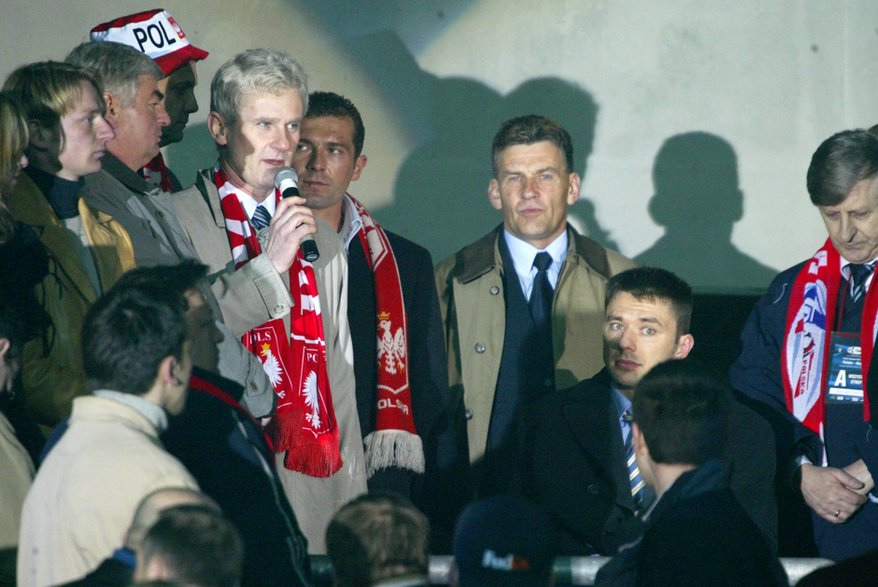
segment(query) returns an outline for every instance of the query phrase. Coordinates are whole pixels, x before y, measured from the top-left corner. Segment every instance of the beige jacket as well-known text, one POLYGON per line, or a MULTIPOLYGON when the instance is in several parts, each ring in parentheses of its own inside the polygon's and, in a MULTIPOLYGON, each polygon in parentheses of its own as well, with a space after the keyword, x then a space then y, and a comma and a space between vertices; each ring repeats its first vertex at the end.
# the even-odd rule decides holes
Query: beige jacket
POLYGON ((0 477, 0 541, 0 550, 16 546, 18 542, 21 509, 35 472, 33 463, 27 452, 18 440, 11 425, 4 415, 0 412, 0 469, 3 473, 0 477))
MULTIPOLYGON (((309 543, 309 554, 325 554, 324 534, 331 517, 339 507, 356 496, 366 492, 366 477, 362 438, 356 405, 353 364, 353 350, 348 322, 347 259, 343 244, 336 231, 318 219, 318 232, 315 238, 321 257, 313 264, 317 278, 333 406, 340 432, 340 448, 344 466, 338 473, 328 478, 311 477, 286 469, 283 465, 283 454, 277 454, 278 473, 302 531, 309 543)), ((265 254, 258 256, 239 269, 235 270, 217 190, 210 179, 209 169, 198 175, 195 186, 175 195, 174 201, 179 220, 202 262, 208 265, 212 276, 235 274, 250 275, 250 295, 262 304, 249 303, 250 307, 262 305, 266 311, 262 314, 246 313, 239 306, 221 304, 226 321, 245 331, 274 318, 284 318, 286 328, 289 333, 289 312, 293 303, 288 290, 288 275, 279 275, 265 254), (278 299, 277 283, 281 284, 284 300, 271 309, 269 300, 278 299)))
MULTIPOLYGON (((484 454, 505 336, 505 311, 502 273, 503 267, 497 241, 502 232, 502 226, 441 262, 436 269, 436 279, 445 331, 449 363, 449 382, 452 392, 462 397, 466 408, 470 459, 472 463, 484 454)), ((556 286, 552 320, 556 389, 564 389, 592 376, 603 367, 601 329, 604 317, 605 284, 610 276, 635 266, 633 262, 617 252, 608 249, 568 227, 569 244, 568 255, 556 286)))
POLYGON ((80 578, 95 568, 117 548, 121 546, 138 504, 147 495, 157 489, 168 487, 198 488, 196 482, 182 464, 164 450, 154 426, 139 412, 122 403, 102 397, 84 396, 75 399, 68 429, 40 467, 23 507, 17 569, 19 587, 42 587, 71 581, 80 578))

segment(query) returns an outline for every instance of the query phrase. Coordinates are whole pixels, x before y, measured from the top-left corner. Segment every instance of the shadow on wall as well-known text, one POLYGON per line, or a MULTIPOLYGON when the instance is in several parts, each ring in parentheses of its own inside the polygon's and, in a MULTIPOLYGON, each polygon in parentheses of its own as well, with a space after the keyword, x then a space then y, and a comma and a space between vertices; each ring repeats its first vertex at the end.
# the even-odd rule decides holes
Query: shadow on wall
MULTIPOLYGON (((380 88, 387 88, 383 97, 393 107, 402 127, 410 132, 417 146, 403 162, 395 183, 393 204, 371 211, 385 227, 414 240, 428 248, 437 262, 485 234, 501 222, 501 216, 487 201, 487 187, 491 176, 491 141, 500 124, 513 116, 538 113, 554 118, 572 133, 577 171, 583 173, 593 144, 597 107, 589 93, 573 84, 557 78, 540 78, 527 81, 505 96, 475 80, 459 78, 439 78, 422 70, 399 38, 393 32, 381 32, 346 40, 346 47, 380 88)), ((575 223, 595 239, 615 248, 607 234, 597 223, 594 204, 584 200, 571 208, 575 223)))
POLYGON ((176 174, 184 189, 192 185, 199 170, 211 167, 216 163, 217 155, 216 145, 207 128, 206 122, 196 124, 189 124, 186 128, 183 141, 169 145, 165 149, 168 164, 172 171, 176 174))
POLYGON ((743 215, 743 194, 739 187, 737 157, 731 145, 721 137, 705 132, 690 132, 671 137, 664 142, 656 157, 653 170, 654 195, 649 203, 649 213, 657 224, 666 228, 665 234, 649 248, 634 258, 638 264, 662 267, 671 270, 690 283, 697 284, 699 291, 734 292, 766 288, 777 271, 738 250, 731 241, 733 226, 743 215))

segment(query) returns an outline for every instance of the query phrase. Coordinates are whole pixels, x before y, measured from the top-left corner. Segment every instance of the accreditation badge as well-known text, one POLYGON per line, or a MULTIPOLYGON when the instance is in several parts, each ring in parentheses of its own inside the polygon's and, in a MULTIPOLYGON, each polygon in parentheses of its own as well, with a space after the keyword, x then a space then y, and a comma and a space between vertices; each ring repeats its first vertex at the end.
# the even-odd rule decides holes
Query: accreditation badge
POLYGON ((826 402, 833 403, 860 403, 864 402, 861 353, 859 335, 854 333, 847 333, 833 332, 830 341, 831 347, 830 362, 828 374, 826 402))

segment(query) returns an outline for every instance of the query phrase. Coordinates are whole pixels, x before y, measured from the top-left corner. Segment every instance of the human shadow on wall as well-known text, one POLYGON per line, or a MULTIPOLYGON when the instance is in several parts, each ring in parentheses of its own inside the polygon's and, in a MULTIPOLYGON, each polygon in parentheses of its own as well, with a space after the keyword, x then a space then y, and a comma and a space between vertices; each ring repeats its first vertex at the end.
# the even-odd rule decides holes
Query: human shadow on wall
MULTIPOLYGON (((382 32, 347 40, 346 48, 372 77, 377 87, 385 88, 383 98, 393 107, 405 129, 417 145, 401 165, 394 187, 393 203, 371 211, 382 225, 427 247, 437 262, 485 234, 502 221, 501 215, 487 202, 487 186, 492 176, 491 143, 500 123, 511 117, 531 113, 546 114, 565 126, 573 137, 577 171, 583 173, 592 148, 597 107, 589 93, 573 84, 557 78, 540 78, 527 81, 505 96, 479 81, 465 78, 440 78, 422 70, 411 54, 393 32, 382 32)), ((584 201, 570 209, 574 222, 594 238, 608 244, 608 234, 597 224, 594 203, 584 201)))
POLYGON ((662 267, 672 271, 690 283, 697 284, 699 290, 713 292, 739 292, 767 287, 777 271, 740 251, 731 241, 733 226, 743 215, 743 194, 739 186, 737 159, 734 149, 726 140, 714 134, 696 131, 672 136, 664 142, 655 159, 653 170, 654 194, 649 203, 649 213, 655 222, 667 230, 650 248, 635 257, 637 264, 662 267))
POLYGON ((216 145, 207 128, 207 123, 189 124, 186 128, 183 141, 169 145, 164 150, 168 165, 177 176, 183 188, 189 187, 194 183, 196 175, 199 170, 211 167, 215 164, 218 156, 216 145))

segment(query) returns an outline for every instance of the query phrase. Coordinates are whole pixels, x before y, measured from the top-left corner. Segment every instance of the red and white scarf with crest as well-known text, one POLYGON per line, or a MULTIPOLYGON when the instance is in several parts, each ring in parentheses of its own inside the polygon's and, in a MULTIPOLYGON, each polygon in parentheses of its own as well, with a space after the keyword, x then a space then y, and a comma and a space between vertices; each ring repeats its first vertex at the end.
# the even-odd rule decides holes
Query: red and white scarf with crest
MULTIPOLYGON (((271 320, 251 330, 242 337, 243 345, 260 359, 278 397, 277 411, 267 430, 277 453, 286 451, 285 467, 313 477, 329 477, 342 467, 339 443, 339 432, 334 413, 326 362, 326 350, 316 278, 312 264, 303 259, 301 250, 289 271, 290 294, 295 303, 290 315, 290 332, 288 338, 283 318, 271 320)), ((212 175, 219 194, 231 251, 237 268, 262 253, 256 234, 237 196, 236 189, 217 165, 212 175)), ((275 189, 274 197, 279 201, 281 195, 275 189)))
POLYGON ((363 224, 357 234, 374 277, 377 318, 377 410, 374 430, 364 439, 367 472, 370 477, 378 470, 389 467, 399 467, 420 473, 424 472, 423 443, 416 430, 412 411, 411 390, 408 372, 408 340, 407 321, 397 262, 386 234, 359 201, 347 194, 363 224))
MULTIPOLYGON (((830 339, 836 320, 836 307, 841 285, 841 257, 828 238, 825 243, 804 266, 795 279, 791 291, 781 358, 782 376, 787 409, 808 428, 823 437, 825 417, 825 395, 831 348, 830 339)), ((868 421, 870 412, 866 383, 878 326, 875 315, 878 310, 878 287, 873 283, 866 294, 861 322, 860 336, 864 409, 864 420, 868 421)))
POLYGON ((149 184, 157 186, 163 191, 167 193, 174 193, 173 183, 171 179, 169 171, 160 152, 157 156, 147 163, 142 169, 144 178, 149 184))

